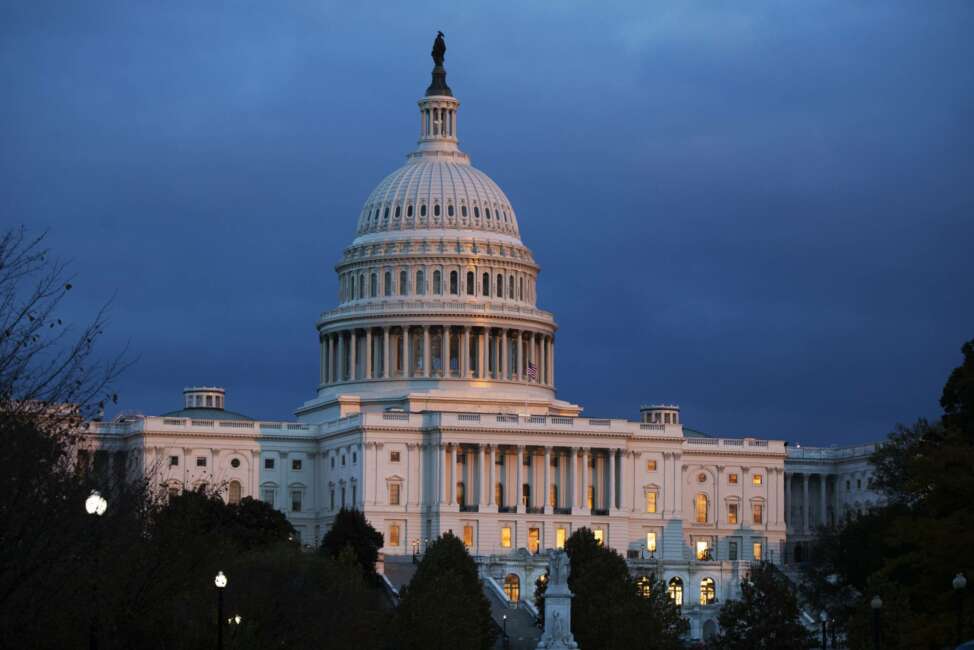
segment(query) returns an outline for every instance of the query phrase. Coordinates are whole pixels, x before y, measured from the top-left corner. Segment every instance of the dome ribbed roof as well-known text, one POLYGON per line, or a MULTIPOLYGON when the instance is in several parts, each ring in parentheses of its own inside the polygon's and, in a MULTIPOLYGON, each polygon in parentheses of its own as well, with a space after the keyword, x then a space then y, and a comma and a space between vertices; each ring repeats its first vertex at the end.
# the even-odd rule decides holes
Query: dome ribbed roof
POLYGON ((437 157, 417 156, 383 179, 370 195, 361 212, 358 225, 358 234, 410 230, 481 230, 519 237, 516 217, 507 197, 491 178, 465 161, 444 160, 437 157))

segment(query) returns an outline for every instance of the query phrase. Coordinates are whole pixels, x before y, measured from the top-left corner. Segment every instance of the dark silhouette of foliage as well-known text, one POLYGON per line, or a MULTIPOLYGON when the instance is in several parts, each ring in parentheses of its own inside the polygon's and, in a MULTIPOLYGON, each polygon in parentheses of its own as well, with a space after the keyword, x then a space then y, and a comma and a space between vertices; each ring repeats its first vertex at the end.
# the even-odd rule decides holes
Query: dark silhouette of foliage
POLYGON ((320 549, 322 554, 337 559, 347 545, 351 547, 366 577, 375 577, 375 566, 378 559, 379 550, 384 544, 383 535, 373 527, 369 523, 361 511, 342 508, 336 516, 331 528, 323 538, 320 549))
POLYGON ((398 638, 402 648, 406 650, 432 648, 455 648, 486 649, 492 647, 495 640, 490 615, 490 606, 484 593, 475 562, 459 539, 447 532, 429 545, 410 583, 402 589, 398 617, 398 638))

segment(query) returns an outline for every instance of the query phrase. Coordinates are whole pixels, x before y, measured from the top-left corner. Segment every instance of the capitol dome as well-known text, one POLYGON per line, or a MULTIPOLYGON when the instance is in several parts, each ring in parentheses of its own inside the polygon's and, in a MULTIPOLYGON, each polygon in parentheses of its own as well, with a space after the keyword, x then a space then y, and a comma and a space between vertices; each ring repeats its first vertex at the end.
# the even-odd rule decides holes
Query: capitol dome
POLYGON ((297 410, 307 421, 322 421, 372 409, 510 412, 576 414, 580 408, 555 399, 554 349, 556 326, 553 315, 537 306, 537 278, 540 270, 530 250, 520 241, 517 218, 508 197, 489 176, 473 167, 467 155, 458 148, 457 117, 460 104, 446 84, 446 69, 434 58, 433 82, 418 103, 420 114, 419 140, 403 166, 387 175, 370 194, 359 213, 354 238, 335 267, 338 278, 338 306, 322 313, 317 323, 322 366, 316 397, 297 410))

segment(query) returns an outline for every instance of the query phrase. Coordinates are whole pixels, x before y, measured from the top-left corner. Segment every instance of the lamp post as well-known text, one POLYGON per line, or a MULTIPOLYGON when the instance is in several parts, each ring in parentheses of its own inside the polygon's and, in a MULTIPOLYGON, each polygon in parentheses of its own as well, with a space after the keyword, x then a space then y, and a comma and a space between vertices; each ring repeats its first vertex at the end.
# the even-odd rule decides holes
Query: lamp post
POLYGON ((93 587, 92 612, 89 623, 89 650, 97 650, 98 644, 98 588, 100 577, 99 562, 101 542, 101 522, 97 520, 107 511, 107 501, 97 490, 93 490, 85 502, 85 509, 87 513, 95 518, 94 529, 94 562, 95 574, 92 583, 93 587))
POLYGON ((217 650, 223 650, 223 594, 229 580, 222 571, 218 571, 214 579, 214 583, 217 591, 217 603, 218 607, 217 616, 217 650))
POLYGON ((507 614, 502 614, 503 628, 503 640, 504 646, 506 649, 509 645, 508 637, 506 629, 507 623, 507 618, 508 618, 507 614))
POLYGON ((957 619, 956 623, 957 627, 957 645, 963 644, 963 606, 966 593, 967 580, 963 573, 959 573, 952 579, 952 585, 955 595, 957 614, 957 619))
POLYGON ((827 626, 828 616, 824 609, 820 613, 819 619, 821 623, 821 628, 822 640, 821 645, 823 649, 827 648, 827 626))
POLYGON ((874 650, 880 650, 880 611, 883 605, 883 602, 879 595, 876 595, 871 599, 870 604, 873 614, 873 632, 874 650))

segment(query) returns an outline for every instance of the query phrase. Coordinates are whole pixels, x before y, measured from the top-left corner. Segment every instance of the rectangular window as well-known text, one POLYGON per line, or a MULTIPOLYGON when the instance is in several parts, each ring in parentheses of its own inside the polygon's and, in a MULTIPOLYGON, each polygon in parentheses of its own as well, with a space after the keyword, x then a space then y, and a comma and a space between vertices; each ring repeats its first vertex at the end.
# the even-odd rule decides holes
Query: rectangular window
POLYGON ((646 551, 650 553, 655 553, 657 549, 657 532, 646 532, 646 551))
POLYGON ((587 488, 587 495, 586 500, 588 509, 592 509, 594 500, 594 487, 590 485, 587 488))
POLYGON ((657 513, 657 492, 651 491, 646 493, 646 513, 657 513))
POLYGON ((296 460, 292 460, 292 470, 295 471, 300 471, 302 468, 302 460, 298 459, 294 459, 296 460))
POLYGON ((657 469, 657 461, 655 460, 651 460, 647 461, 647 471, 650 472, 655 472, 657 469))
POLYGON ((394 547, 400 546, 400 526, 397 524, 391 524, 389 528, 389 546, 394 547))
POLYGON ((534 554, 538 553, 540 546, 540 530, 537 528, 529 528, 528 533, 528 551, 534 554))
POLYGON ((763 475, 761 474, 754 474, 752 477, 752 484, 755 486, 761 486, 763 483, 763 475))
POLYGON ((734 503, 730 503, 728 506, 727 520, 729 524, 738 524, 738 504, 734 503))
POLYGON ((710 560, 712 559, 709 545, 709 541, 703 540, 698 540, 696 543, 696 559, 700 561, 710 560))
POLYGON ((296 490, 291 492, 291 510, 294 512, 301 512, 302 506, 302 491, 296 490))
POLYGON ((468 525, 464 525, 463 532, 463 542, 466 548, 472 548, 474 544, 474 529, 472 525, 466 524, 468 525))
POLYGON ((754 542, 752 546, 753 558, 756 561, 761 561, 763 558, 763 547, 762 542, 754 542))
POLYGON ((731 484, 737 484, 738 482, 738 474, 736 473, 732 473, 728 474, 728 483, 731 484))
POLYGON ((270 470, 274 469, 275 465, 275 460, 272 458, 265 458, 264 461, 264 469, 269 470, 270 470))
POLYGON ((169 465, 170 467, 174 467, 179 465, 179 457, 177 456, 170 456, 169 461, 169 465))
POLYGON ((602 528, 597 528, 593 530, 595 540, 600 546, 604 544, 604 533, 602 528))
POLYGON ((199 467, 206 467, 207 465, 207 458, 201 456, 196 458, 196 466, 199 467))
POLYGON ((390 462, 397 463, 401 462, 400 461, 400 452, 398 451, 391 451, 390 454, 390 462))
POLYGON ((738 561, 738 545, 737 541, 728 541, 728 559, 731 561, 738 561))
POLYGON ((763 504, 756 503, 752 505, 753 524, 763 524, 763 504))
POLYGON ((512 543, 511 536, 511 529, 508 525, 501 528, 501 548, 511 548, 512 543))
POLYGON ((400 505, 400 484, 396 483, 389 484, 389 505, 400 505))
POLYGON ((270 505, 274 505, 274 492, 273 488, 264 488, 262 491, 262 500, 266 503, 270 505))
POLYGON ((566 537, 566 529, 562 527, 558 527, 555 532, 556 533, 555 546, 556 549, 563 549, 565 545, 566 537))

